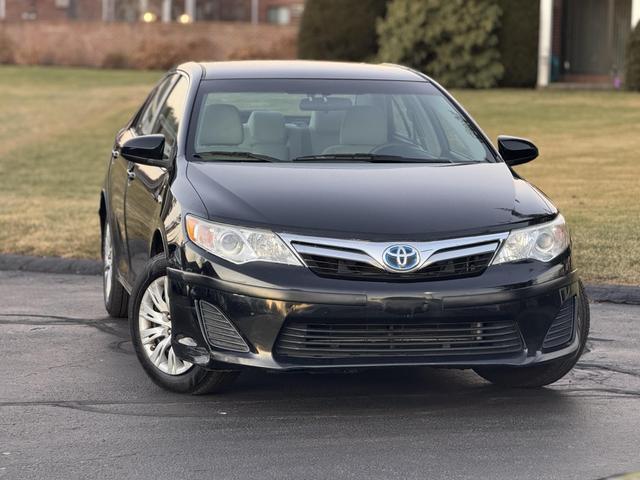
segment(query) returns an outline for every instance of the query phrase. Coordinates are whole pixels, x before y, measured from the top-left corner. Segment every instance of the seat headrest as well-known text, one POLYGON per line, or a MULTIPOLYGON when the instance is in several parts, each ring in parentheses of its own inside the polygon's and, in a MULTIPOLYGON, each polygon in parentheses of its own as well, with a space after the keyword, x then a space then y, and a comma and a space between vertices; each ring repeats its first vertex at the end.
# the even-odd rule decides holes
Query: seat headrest
POLYGON ((309 127, 312 130, 319 133, 331 134, 332 133, 336 134, 340 132, 341 126, 345 116, 345 110, 333 110, 331 111, 313 111, 311 115, 309 127))
POLYGON ((286 133, 285 120, 283 114, 279 112, 255 111, 250 115, 248 122, 248 126, 251 137, 252 144, 261 143, 284 143, 286 138, 286 133))
POLYGON ((382 109, 374 106, 355 106, 347 111, 343 122, 340 134, 340 142, 344 145, 378 145, 386 143, 388 138, 387 119, 382 109))
POLYGON ((242 143, 244 138, 241 116, 239 111, 234 105, 224 104, 211 104, 206 107, 202 121, 203 129, 200 133, 198 143, 202 145, 237 145, 242 143))

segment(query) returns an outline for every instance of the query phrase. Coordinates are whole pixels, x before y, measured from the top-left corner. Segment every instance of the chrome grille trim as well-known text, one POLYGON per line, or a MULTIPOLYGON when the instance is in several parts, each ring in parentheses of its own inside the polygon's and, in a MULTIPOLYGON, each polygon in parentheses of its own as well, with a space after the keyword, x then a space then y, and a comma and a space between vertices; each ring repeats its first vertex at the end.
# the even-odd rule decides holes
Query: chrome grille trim
POLYGON ((487 253, 495 253, 499 245, 499 242, 494 242, 483 245, 465 248, 458 248, 439 253, 432 254, 421 266, 424 267, 437 262, 473 255, 477 255, 487 253))
POLYGON ((386 267, 383 261, 383 254, 387 248, 400 243, 411 245, 419 251, 421 260, 416 267, 401 273, 415 272, 435 263, 467 256, 491 253, 495 255, 502 243, 508 237, 509 231, 500 233, 427 242, 413 242, 409 241, 397 242, 376 242, 360 240, 337 239, 307 236, 284 233, 278 234, 288 245, 304 265, 308 266, 302 255, 307 254, 366 263, 379 269, 383 272, 399 273, 386 267))
POLYGON ((333 249, 335 248, 320 247, 294 242, 294 250, 300 254, 309 254, 356 261, 366 263, 378 268, 384 269, 383 265, 379 264, 376 260, 365 253, 360 253, 352 251, 333 249))

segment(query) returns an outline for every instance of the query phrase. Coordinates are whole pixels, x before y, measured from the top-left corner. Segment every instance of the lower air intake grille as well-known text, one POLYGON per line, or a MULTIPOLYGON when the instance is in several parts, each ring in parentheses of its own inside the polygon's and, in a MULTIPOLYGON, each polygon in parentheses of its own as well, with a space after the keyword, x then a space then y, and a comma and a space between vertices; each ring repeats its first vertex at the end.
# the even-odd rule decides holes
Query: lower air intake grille
POLYGON ((543 350, 547 351, 557 349, 570 343, 573 337, 575 310, 575 296, 565 302, 551 325, 547 333, 543 342, 543 350))
POLYGON ((250 352, 249 347, 230 320, 216 307, 206 302, 200 301, 199 305, 202 322, 209 344, 215 348, 239 352, 250 352))
POLYGON ((512 321, 495 321, 493 322, 417 323, 406 324, 338 323, 305 323, 291 322, 283 328, 278 338, 275 349, 275 355, 293 358, 334 359, 360 357, 413 357, 476 356, 508 354, 514 354, 524 350, 518 326, 512 321))

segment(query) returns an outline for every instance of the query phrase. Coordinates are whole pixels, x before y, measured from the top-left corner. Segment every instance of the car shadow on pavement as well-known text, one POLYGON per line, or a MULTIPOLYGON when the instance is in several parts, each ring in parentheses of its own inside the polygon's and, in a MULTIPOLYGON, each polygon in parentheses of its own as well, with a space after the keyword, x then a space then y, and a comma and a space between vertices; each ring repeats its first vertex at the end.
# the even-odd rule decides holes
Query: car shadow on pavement
MULTIPOLYGON (((351 371, 311 372, 269 372, 257 370, 245 370, 236 383, 223 393, 201 396, 171 394, 153 409, 158 416, 194 417, 214 419, 249 418, 263 419, 324 418, 382 418, 391 414, 394 418, 430 415, 452 418, 471 415, 490 422, 502 418, 510 412, 521 418, 547 411, 570 413, 575 397, 553 388, 534 390, 500 388, 487 383, 469 370, 436 369, 425 367, 400 367, 351 371)), ((150 396, 155 389, 163 396, 161 391, 149 382, 150 396)))
MULTIPOLYGON (((150 397, 155 394, 166 395, 179 404, 201 405, 206 407, 213 403, 218 407, 231 406, 235 409, 260 405, 261 413, 271 410, 275 415, 285 406, 288 411, 300 413, 300 409, 329 413, 337 409, 343 413, 361 412, 363 408, 392 408, 397 412, 404 410, 408 412, 428 406, 453 409, 461 406, 510 402, 544 404, 555 407, 569 399, 560 388, 555 387, 539 389, 511 389, 494 386, 479 377, 471 370, 419 367, 389 367, 385 368, 345 369, 310 371, 278 372, 247 368, 243 371, 238 380, 227 391, 213 395, 197 396, 181 395, 164 392, 147 379, 150 397)), ((137 377, 141 368, 136 359, 128 335, 127 321, 110 323, 118 333, 119 339, 108 345, 111 352, 130 355, 132 371, 124 371, 123 375, 133 374, 137 377)), ((200 413, 206 415, 206 410, 200 413)))

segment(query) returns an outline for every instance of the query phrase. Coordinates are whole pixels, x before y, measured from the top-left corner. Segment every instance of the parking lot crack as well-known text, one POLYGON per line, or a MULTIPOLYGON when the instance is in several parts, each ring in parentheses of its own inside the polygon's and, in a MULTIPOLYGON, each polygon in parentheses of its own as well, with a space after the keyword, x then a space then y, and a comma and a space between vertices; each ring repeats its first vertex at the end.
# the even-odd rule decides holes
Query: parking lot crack
POLYGON ((589 363, 581 362, 575 367, 579 369, 592 370, 600 370, 622 374, 640 378, 640 373, 638 372, 622 368, 603 364, 589 363))
POLYGON ((71 325, 86 326, 94 328, 108 334, 123 338, 129 338, 126 334, 109 325, 108 322, 112 322, 112 319, 102 319, 94 320, 62 316, 24 313, 0 314, 0 325, 15 325, 38 326, 66 326, 71 325))

